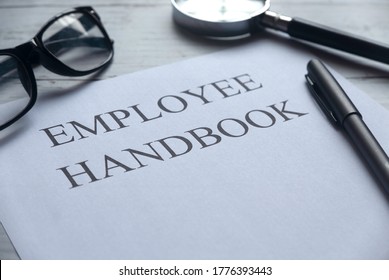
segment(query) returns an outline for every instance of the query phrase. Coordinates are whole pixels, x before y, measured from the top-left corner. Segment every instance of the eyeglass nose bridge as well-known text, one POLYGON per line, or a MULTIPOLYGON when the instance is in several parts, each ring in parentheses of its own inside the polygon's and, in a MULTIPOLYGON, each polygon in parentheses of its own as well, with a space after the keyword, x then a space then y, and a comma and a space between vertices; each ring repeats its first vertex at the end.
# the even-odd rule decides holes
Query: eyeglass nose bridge
POLYGON ((15 46, 15 51, 19 58, 25 62, 26 62, 33 65, 39 63, 39 56, 37 52, 37 47, 38 47, 34 40, 33 39, 31 40, 16 47, 15 46))
POLYGON ((26 91, 30 96, 34 95, 33 91, 36 89, 36 82, 34 74, 32 70, 33 65, 39 64, 39 55, 36 51, 37 46, 33 40, 31 40, 18 46, 12 51, 13 55, 17 57, 19 62, 17 65, 17 69, 18 75, 23 86, 26 91))
POLYGON ((43 52, 41 48, 35 39, 31 39, 31 40, 16 47, 15 48, 15 53, 23 63, 30 77, 30 80, 35 81, 35 77, 32 69, 40 64, 50 71, 57 73, 55 65, 51 66, 56 63, 52 58, 48 58, 44 51, 43 52))
POLYGON ((64 65, 49 53, 44 47, 40 45, 39 41, 35 37, 29 41, 18 46, 14 48, 14 53, 17 55, 24 65, 26 72, 19 69, 18 70, 21 81, 25 89, 31 94, 28 89, 28 80, 32 84, 32 88, 36 88, 36 82, 34 73, 33 68, 36 66, 41 65, 51 72, 61 75, 66 75, 70 76, 69 71, 64 69, 64 65))
POLYGON ((61 62, 52 55, 39 43, 41 41, 35 37, 27 42, 15 47, 15 53, 25 65, 29 69, 30 75, 34 75, 32 69, 40 64, 48 70, 52 72, 60 75, 69 76, 79 76, 79 73, 74 73, 61 62))

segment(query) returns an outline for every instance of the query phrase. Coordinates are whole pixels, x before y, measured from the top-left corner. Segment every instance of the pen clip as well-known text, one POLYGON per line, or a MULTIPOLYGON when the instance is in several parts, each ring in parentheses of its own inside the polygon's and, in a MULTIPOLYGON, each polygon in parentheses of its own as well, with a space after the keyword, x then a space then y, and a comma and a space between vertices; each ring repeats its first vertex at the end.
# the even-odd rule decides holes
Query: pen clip
POLYGON ((320 90, 319 88, 313 81, 309 76, 307 73, 305 76, 308 83, 309 88, 312 95, 316 101, 317 103, 325 114, 328 119, 336 125, 339 125, 339 123, 334 114, 330 109, 330 108, 329 104, 328 106, 324 99, 321 98, 320 90))

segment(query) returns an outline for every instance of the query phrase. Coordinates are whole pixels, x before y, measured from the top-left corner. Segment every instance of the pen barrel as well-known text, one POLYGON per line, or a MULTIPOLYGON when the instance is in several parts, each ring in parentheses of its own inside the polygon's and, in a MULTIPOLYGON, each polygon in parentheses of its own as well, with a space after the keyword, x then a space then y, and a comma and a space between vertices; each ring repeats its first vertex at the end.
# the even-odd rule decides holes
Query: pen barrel
POLYGON ((370 168, 387 192, 389 195, 389 159, 385 152, 369 129, 364 122, 361 117, 357 114, 351 114, 345 119, 343 123, 343 127, 350 138, 363 157, 366 161, 370 168))
POLYGON ((287 32, 290 36, 309 41, 357 55, 377 61, 389 64, 389 46, 381 43, 377 42, 329 27, 298 18, 293 18, 288 24, 287 32))

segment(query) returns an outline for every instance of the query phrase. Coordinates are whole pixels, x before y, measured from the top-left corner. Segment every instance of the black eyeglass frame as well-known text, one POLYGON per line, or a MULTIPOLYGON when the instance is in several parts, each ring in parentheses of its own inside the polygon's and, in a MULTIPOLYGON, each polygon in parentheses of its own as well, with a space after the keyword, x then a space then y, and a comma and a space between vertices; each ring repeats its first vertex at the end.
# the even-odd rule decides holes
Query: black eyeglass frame
POLYGON ((113 49, 113 42, 110 38, 103 25, 97 12, 90 6, 80 6, 58 14, 50 19, 31 40, 13 48, 5 49, 0 50, 0 55, 7 55, 17 60, 19 66, 26 76, 29 84, 27 93, 31 96, 28 104, 21 112, 4 124, 0 125, 0 130, 2 130, 14 123, 27 113, 34 105, 37 99, 37 88, 36 79, 33 70, 33 66, 39 63, 47 69, 52 72, 60 75, 74 77, 91 74, 103 68, 112 60, 114 52, 113 49), (84 71, 76 70, 68 66, 55 57, 45 46, 42 39, 44 32, 55 22, 60 18, 75 13, 80 13, 90 17, 103 34, 110 52, 109 57, 97 67, 84 71))

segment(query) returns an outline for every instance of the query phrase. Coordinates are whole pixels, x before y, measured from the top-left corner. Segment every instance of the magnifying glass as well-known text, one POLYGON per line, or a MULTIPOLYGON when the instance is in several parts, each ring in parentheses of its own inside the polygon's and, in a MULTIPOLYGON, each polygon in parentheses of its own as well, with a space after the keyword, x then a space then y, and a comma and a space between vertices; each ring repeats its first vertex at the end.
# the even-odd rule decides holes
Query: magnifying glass
POLYGON ((292 37, 309 41, 381 62, 389 64, 389 46, 357 36, 299 18, 293 18, 270 11, 270 0, 171 0, 173 7, 173 19, 180 26, 195 33, 208 37, 225 38, 237 37, 252 34, 264 28, 270 28, 284 32, 288 34, 292 37))

